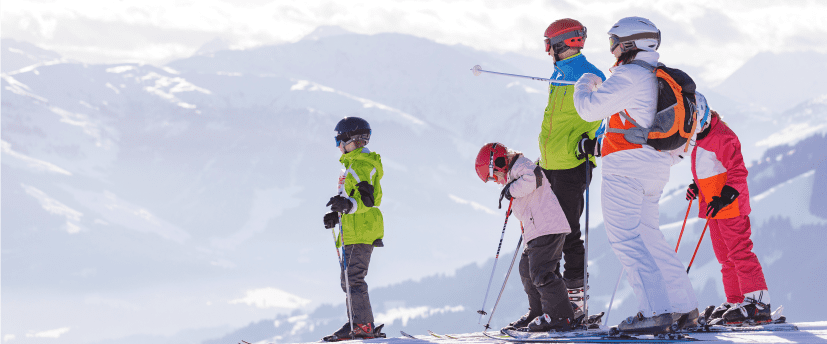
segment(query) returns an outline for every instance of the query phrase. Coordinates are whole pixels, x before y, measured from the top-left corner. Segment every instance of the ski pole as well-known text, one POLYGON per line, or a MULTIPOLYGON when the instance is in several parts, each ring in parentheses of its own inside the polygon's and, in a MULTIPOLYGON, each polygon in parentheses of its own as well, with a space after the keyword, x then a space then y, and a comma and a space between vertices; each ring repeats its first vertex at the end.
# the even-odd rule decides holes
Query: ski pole
POLYGON ((479 311, 476 311, 481 315, 478 321, 478 325, 481 321, 483 315, 487 314, 484 310, 487 299, 488 293, 490 289, 496 267, 497 262, 505 232, 507 226, 507 222, 509 217, 511 213, 511 207, 513 202, 513 198, 509 201, 509 205, 507 210, 504 224, 502 232, 497 251, 495 257, 494 263, 488 285, 485 295, 482 307, 479 311))
POLYGON ((612 296, 610 300, 609 306, 607 310, 605 321, 604 323, 607 324, 609 323, 609 318, 616 292, 617 292, 619 285, 620 282, 623 275, 624 270, 622 267, 616 283, 612 296))
POLYGON ((691 260, 687 268, 687 273, 688 273, 693 263, 703 238, 705 234, 705 232, 711 218, 711 217, 712 216, 708 217, 705 225, 702 232, 701 236, 694 252, 691 260))
POLYGON ((543 81, 556 83, 563 84, 573 85, 577 82, 573 81, 555 80, 553 79, 536 77, 505 73, 491 71, 483 70, 480 65, 475 65, 471 70, 475 76, 479 76, 482 72, 487 73, 513 77, 524 78, 533 80, 538 81, 543 81))
POLYGON ((688 216, 690 212, 692 204, 692 203, 694 199, 689 200, 689 204, 684 221, 682 227, 676 246, 675 252, 677 253, 678 251, 679 245, 687 222, 688 216))
MULTIPOLYGON (((512 261, 507 273, 501 289, 498 296, 489 318, 488 322, 484 327, 486 332, 490 327, 490 323, 492 319, 505 288, 517 256, 519 252, 522 242, 522 233, 517 243, 517 247, 515 250, 514 256, 512 257, 512 261)), ((521 223, 521 232, 524 233, 522 222, 521 223)))
POLYGON ((339 222, 339 226, 342 249, 342 269, 345 281, 346 291, 346 304, 348 313, 348 317, 351 330, 351 338, 353 338, 353 324, 352 303, 349 282, 347 267, 347 257, 345 248, 344 239, 341 220, 342 214, 338 212, 339 222))
MULTIPOLYGON (((583 321, 588 321, 588 270, 588 252, 589 216, 589 186, 587 186, 585 197, 585 234, 584 267, 584 278, 583 282, 584 296, 583 294, 584 302, 584 314, 583 321)), ((586 154, 586 161, 587 167, 586 176, 590 186, 591 176, 591 163, 586 154)))

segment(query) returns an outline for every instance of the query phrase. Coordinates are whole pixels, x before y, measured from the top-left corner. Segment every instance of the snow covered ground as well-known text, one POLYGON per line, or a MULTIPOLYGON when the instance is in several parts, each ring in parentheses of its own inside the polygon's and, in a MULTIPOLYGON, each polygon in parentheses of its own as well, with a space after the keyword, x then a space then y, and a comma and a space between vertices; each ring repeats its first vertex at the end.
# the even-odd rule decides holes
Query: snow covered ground
MULTIPOLYGON (((729 343, 827 343, 827 322, 803 322, 793 324, 798 327, 799 331, 766 331, 703 333, 694 333, 689 336, 704 342, 729 343)), ((505 341, 499 341, 483 336, 481 332, 456 334, 448 333, 438 333, 440 338, 430 334, 422 334, 408 333, 417 339, 408 338, 396 333, 388 333, 389 338, 368 340, 347 341, 346 343, 386 343, 390 344, 441 343, 505 343, 505 341)), ((252 344, 266 344, 271 343, 266 341, 252 342, 252 344)), ((237 343, 242 343, 243 338, 239 338, 237 343)))

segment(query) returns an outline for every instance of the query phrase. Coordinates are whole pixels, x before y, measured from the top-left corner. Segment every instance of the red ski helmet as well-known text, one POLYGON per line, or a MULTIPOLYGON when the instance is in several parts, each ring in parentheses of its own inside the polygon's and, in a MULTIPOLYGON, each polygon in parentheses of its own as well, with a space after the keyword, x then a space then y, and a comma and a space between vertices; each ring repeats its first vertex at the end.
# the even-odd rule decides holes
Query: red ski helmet
POLYGON ((544 34, 546 38, 546 52, 549 52, 554 45, 561 43, 569 47, 583 48, 585 40, 587 37, 587 29, 579 21, 568 18, 555 21, 549 25, 544 34))
POLYGON ((500 181, 493 172, 498 171, 506 173, 507 157, 507 148, 503 145, 499 143, 488 143, 480 149, 476 159, 475 166, 476 171, 481 180, 485 182, 492 181, 502 184, 506 181, 500 181))

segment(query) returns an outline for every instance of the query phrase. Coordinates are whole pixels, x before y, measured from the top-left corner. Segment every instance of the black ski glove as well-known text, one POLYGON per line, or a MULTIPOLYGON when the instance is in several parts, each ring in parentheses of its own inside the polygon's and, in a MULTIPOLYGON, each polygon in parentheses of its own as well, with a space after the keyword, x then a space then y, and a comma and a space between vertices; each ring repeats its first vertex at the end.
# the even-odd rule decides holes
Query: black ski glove
POLYGON ((371 184, 366 181, 363 181, 356 184, 356 185, 361 196, 362 203, 368 207, 374 207, 374 188, 371 184))
POLYGON ((735 201, 739 195, 739 192, 730 186, 726 185, 722 188, 721 196, 713 196, 711 201, 708 205, 707 212, 707 216, 715 217, 721 209, 729 205, 735 201))
POLYGON ((336 212, 329 212, 324 215, 323 220, 324 225, 326 229, 334 228, 339 222, 339 214, 336 212))
POLYGON ((686 194, 686 200, 689 201, 696 199, 699 192, 699 189, 697 185, 693 182, 693 183, 689 184, 686 194))
POLYGON ((502 202, 503 198, 505 198, 509 200, 509 201, 513 199, 512 195, 510 193, 510 186, 517 180, 515 179, 505 185, 502 190, 499 199, 499 205, 498 209, 502 209, 502 202))
POLYGON ((331 197, 329 201, 325 206, 330 206, 333 212, 349 213, 353 206, 351 202, 346 198, 339 195, 331 197))
POLYGON ((588 133, 583 133, 579 142, 577 146, 577 154, 576 158, 580 160, 584 159, 591 155, 598 157, 600 156, 599 150, 595 149, 598 144, 597 138, 593 139, 589 139, 588 133))

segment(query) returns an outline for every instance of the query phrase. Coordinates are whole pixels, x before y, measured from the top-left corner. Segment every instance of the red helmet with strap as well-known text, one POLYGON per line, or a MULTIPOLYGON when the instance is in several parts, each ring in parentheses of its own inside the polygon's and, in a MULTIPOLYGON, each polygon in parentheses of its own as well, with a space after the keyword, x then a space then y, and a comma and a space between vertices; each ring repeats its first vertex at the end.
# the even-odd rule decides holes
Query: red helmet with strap
POLYGON ((549 25, 544 34, 546 38, 546 50, 548 53, 554 45, 561 43, 569 47, 583 48, 585 40, 587 37, 587 29, 577 20, 568 18, 555 21, 549 25))
POLYGON ((503 184, 506 181, 500 181, 493 172, 497 171, 507 173, 506 167, 507 165, 507 148, 503 145, 499 143, 488 143, 480 149, 476 159, 475 166, 476 171, 481 180, 485 182, 492 181, 503 184))

